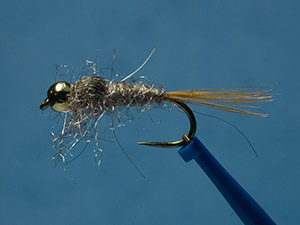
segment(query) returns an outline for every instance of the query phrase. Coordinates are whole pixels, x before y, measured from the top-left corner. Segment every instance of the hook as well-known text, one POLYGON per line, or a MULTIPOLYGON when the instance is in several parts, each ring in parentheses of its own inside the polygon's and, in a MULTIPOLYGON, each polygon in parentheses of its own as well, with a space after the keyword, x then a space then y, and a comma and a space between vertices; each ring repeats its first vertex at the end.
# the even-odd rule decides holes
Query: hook
POLYGON ((183 135, 183 139, 177 141, 169 142, 138 142, 138 144, 142 145, 146 145, 156 147, 170 148, 174 148, 179 147, 185 144, 194 137, 196 130, 196 120, 194 115, 191 109, 184 103, 180 101, 171 99, 167 99, 171 102, 179 107, 185 112, 188 117, 190 121, 190 130, 188 134, 189 135, 183 135))

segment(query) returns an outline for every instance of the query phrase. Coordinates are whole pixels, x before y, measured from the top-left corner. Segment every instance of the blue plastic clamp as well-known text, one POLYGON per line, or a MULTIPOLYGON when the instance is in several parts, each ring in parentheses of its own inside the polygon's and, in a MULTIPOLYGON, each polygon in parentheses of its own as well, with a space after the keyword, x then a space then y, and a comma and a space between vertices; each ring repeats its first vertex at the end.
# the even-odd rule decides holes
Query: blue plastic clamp
POLYGON ((194 159, 214 184, 244 224, 249 225, 271 225, 275 224, 274 222, 263 209, 242 187, 225 169, 207 149, 200 141, 197 137, 194 137, 189 144, 181 148, 178 152, 185 162, 189 162, 190 160, 194 159))

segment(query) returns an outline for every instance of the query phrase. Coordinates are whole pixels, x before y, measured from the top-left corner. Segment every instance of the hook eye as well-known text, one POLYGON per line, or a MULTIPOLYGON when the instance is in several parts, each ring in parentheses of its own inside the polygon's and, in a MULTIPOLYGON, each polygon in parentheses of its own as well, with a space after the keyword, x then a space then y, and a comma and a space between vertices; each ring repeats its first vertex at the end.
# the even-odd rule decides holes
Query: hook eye
POLYGON ((40 106, 40 109, 43 110, 47 109, 50 104, 50 102, 49 98, 48 98, 44 100, 40 106))
POLYGON ((138 144, 142 145, 146 145, 155 147, 170 148, 176 148, 181 146, 185 144, 191 140, 194 136, 196 132, 196 126, 197 128, 196 120, 194 114, 190 108, 184 103, 180 101, 171 99, 167 99, 171 102, 179 107, 185 112, 189 119, 190 123, 190 130, 188 134, 189 135, 184 135, 183 139, 177 141, 167 142, 138 142, 138 144))

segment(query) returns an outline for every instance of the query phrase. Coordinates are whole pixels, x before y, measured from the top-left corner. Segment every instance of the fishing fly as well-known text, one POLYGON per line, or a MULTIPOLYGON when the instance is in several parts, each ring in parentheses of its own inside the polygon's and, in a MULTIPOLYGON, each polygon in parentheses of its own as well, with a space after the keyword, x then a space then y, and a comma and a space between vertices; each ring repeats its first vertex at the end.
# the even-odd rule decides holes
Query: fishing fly
POLYGON ((256 112, 250 109, 257 107, 253 104, 273 101, 272 94, 269 90, 261 88, 238 88, 204 89, 168 92, 162 87, 152 84, 147 84, 143 82, 131 82, 129 78, 133 75, 146 63, 153 53, 153 50, 144 63, 135 71, 120 81, 108 80, 101 77, 96 70, 93 75, 83 77, 72 83, 61 81, 54 83, 49 89, 47 93, 47 97, 40 106, 40 110, 44 110, 50 106, 53 110, 64 115, 64 123, 59 135, 53 134, 55 146, 60 157, 64 162, 66 154, 71 154, 71 149, 75 147, 81 140, 88 144, 93 138, 97 139, 98 134, 97 129, 97 125, 104 114, 114 114, 117 110, 135 108, 140 109, 149 105, 160 105, 169 102, 182 109, 189 119, 190 127, 189 133, 179 140, 162 142, 138 142, 138 144, 165 148, 175 148, 183 145, 193 138, 196 132, 197 124, 193 111, 189 108, 188 104, 206 107, 246 115, 260 117, 266 117, 269 115, 256 112), (66 139, 71 139, 71 141, 66 143, 66 139))

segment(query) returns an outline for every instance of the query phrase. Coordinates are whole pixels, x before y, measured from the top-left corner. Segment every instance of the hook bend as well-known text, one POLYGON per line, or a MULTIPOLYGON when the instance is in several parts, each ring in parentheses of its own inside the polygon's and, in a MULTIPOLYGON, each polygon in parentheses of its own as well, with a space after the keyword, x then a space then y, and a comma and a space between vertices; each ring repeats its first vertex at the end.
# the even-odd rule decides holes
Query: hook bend
MULTIPOLYGON (((168 101, 172 102, 174 104, 179 107, 185 112, 189 119, 190 123, 190 130, 187 136, 190 141, 194 136, 196 131, 197 123, 196 125, 196 120, 194 114, 190 108, 183 102, 176 100, 172 99, 168 99, 168 101)), ((168 142, 138 142, 138 144, 142 145, 146 145, 155 147, 170 148, 176 148, 186 144, 186 138, 176 141, 168 142)))

